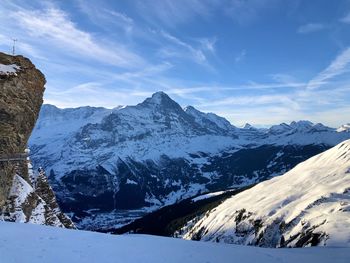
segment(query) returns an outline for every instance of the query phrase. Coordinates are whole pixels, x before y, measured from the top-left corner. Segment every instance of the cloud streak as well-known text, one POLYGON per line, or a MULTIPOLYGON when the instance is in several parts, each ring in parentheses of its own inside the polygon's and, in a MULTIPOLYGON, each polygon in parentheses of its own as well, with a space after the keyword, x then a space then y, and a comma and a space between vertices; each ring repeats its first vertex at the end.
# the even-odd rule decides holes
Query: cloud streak
POLYGON ((12 13, 12 16, 22 29, 24 31, 28 33, 32 38, 36 38, 41 41, 45 41, 53 45, 62 50, 70 52, 71 55, 80 56, 98 61, 104 63, 124 68, 129 68, 146 64, 141 57, 125 48, 120 44, 106 45, 97 40, 89 33, 79 29, 70 19, 68 15, 60 9, 53 8, 37 11, 23 10, 12 13))
MULTIPOLYGON (((193 61, 201 65, 208 65, 208 61, 203 49, 201 48, 196 48, 165 31, 161 30, 160 33, 161 36, 168 41, 178 47, 177 49, 172 49, 170 50, 165 48, 161 49, 160 54, 166 57, 170 57, 175 56, 186 58, 187 57, 191 58, 193 61)), ((211 42, 208 40, 206 40, 203 46, 203 39, 202 41, 202 45, 205 49, 211 51, 212 53, 215 49, 215 45, 214 47, 215 42, 211 42)))
POLYGON ((307 89, 309 90, 313 90, 318 88, 327 83, 327 81, 348 71, 349 71, 350 57, 350 46, 343 51, 332 61, 328 67, 321 72, 315 77, 308 82, 307 89))
POLYGON ((341 22, 345 23, 350 24, 350 12, 342 18, 340 19, 340 23, 341 22))
POLYGON ((235 58, 235 62, 238 63, 245 59, 246 55, 246 51, 244 48, 235 58))
POLYGON ((324 24, 320 23, 309 23, 304 25, 303 25, 298 28, 297 32, 300 34, 305 34, 312 33, 316 32, 321 31, 327 28, 328 27, 324 24))

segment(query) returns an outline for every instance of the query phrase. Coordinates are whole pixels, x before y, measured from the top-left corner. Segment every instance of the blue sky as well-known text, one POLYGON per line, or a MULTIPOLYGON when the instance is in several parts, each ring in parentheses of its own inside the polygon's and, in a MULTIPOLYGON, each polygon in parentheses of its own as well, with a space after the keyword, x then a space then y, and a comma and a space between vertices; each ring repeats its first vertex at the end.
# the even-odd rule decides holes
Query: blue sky
POLYGON ((11 38, 18 38, 17 52, 29 57, 47 77, 45 102, 62 107, 73 107, 85 105, 111 107, 139 103, 154 92, 162 90, 183 106, 192 105, 205 112, 213 112, 225 117, 235 125, 241 125, 247 122, 260 125, 266 125, 302 119, 338 126, 350 120, 350 1, 306 0, 149 0, 112 1, 102 0, 32 1, 0 0, 0 50, 6 52, 11 50, 11 38))

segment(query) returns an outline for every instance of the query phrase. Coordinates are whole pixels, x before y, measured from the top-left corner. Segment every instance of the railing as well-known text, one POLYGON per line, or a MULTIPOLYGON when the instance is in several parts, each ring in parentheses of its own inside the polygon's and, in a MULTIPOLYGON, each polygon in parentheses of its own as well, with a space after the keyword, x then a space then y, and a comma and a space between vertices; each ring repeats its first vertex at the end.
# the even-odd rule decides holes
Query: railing
POLYGON ((0 154, 0 162, 4 162, 19 161, 26 161, 28 156, 28 154, 26 153, 15 153, 13 154, 0 154))

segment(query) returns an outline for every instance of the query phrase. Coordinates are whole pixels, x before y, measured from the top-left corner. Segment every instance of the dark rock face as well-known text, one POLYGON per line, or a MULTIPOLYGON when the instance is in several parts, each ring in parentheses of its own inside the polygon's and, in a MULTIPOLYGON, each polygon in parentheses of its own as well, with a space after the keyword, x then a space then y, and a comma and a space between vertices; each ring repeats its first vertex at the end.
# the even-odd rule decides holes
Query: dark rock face
MULTIPOLYGON (((0 90, 1 94, 0 99, 0 155, 12 155, 16 153, 24 153, 29 137, 33 129, 38 116, 43 99, 44 86, 46 82, 44 75, 26 58, 22 56, 11 56, 0 52, 0 64, 5 65, 16 65, 20 68, 14 74, 2 74, 0 71, 0 90)), ((4 204, 10 189, 15 170, 20 171, 23 177, 28 181, 27 169, 23 162, 16 165, 12 162, 2 162, 0 164, 0 206, 4 204)))
POLYGON ((70 228, 75 228, 74 224, 60 210, 57 204, 55 196, 49 184, 44 171, 42 170, 34 174, 28 159, 24 153, 27 146, 27 142, 37 120, 43 100, 44 86, 46 82, 44 75, 26 58, 22 56, 11 56, 0 52, 0 64, 1 68, 10 69, 11 72, 0 70, 0 90, 1 94, 0 99, 0 219, 9 221, 22 222, 28 222, 70 228))

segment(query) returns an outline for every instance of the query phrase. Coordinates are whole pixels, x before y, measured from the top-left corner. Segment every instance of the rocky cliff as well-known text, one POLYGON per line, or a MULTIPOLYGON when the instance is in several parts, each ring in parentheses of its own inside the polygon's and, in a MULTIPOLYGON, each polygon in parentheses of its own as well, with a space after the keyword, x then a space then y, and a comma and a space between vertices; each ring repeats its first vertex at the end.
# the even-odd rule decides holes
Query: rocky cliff
POLYGON ((39 114, 40 109, 43 101, 44 86, 46 82, 44 75, 32 64, 30 60, 21 56, 11 56, 0 52, 0 90, 1 94, 0 99, 0 218, 12 221, 29 222, 69 227, 74 227, 70 220, 61 213, 57 205, 55 197, 46 179, 45 173, 41 171, 38 173, 30 173, 30 164, 25 152, 28 140, 39 114))
POLYGON ((3 205, 9 193, 15 171, 15 169, 20 170, 24 179, 28 180, 28 176, 23 160, 20 164, 13 162, 5 162, 6 156, 16 156, 20 153, 24 153, 28 140, 37 118, 43 101, 44 86, 46 82, 44 75, 27 59, 21 56, 10 56, 0 52, 0 63, 1 67, 0 76, 0 88, 1 92, 0 103, 0 153, 2 161, 0 163, 0 205, 3 205))

